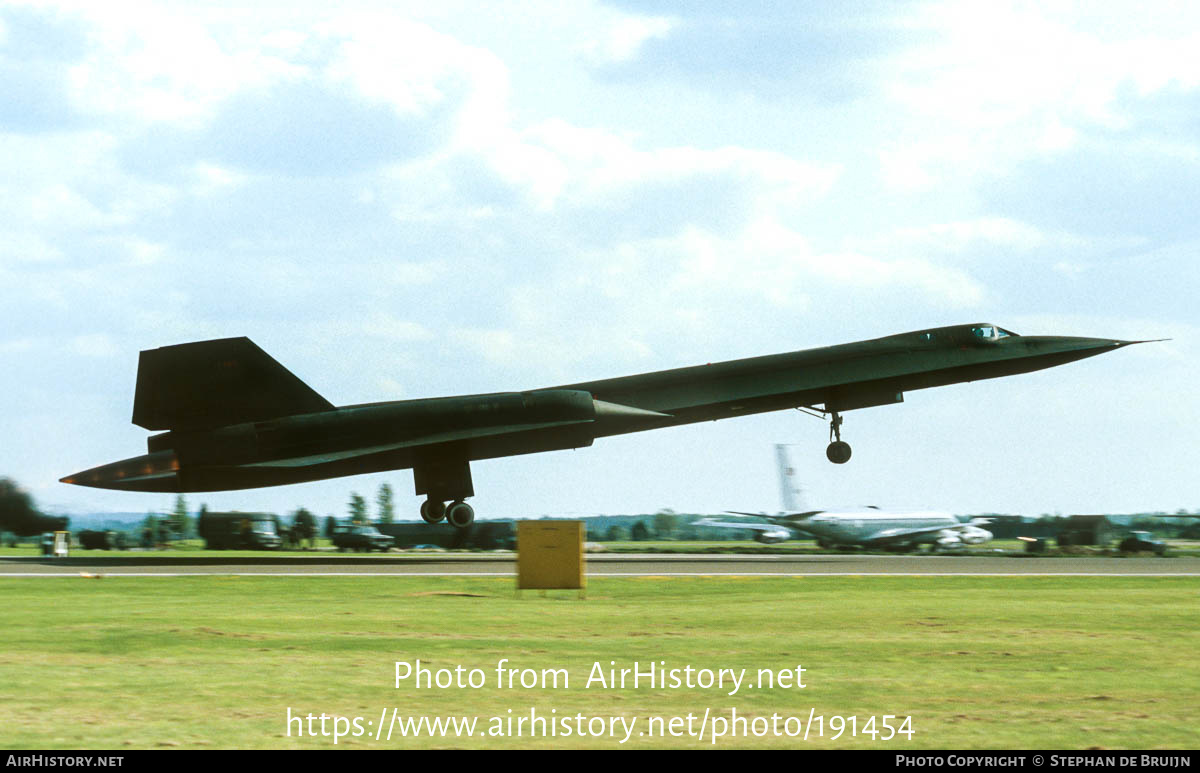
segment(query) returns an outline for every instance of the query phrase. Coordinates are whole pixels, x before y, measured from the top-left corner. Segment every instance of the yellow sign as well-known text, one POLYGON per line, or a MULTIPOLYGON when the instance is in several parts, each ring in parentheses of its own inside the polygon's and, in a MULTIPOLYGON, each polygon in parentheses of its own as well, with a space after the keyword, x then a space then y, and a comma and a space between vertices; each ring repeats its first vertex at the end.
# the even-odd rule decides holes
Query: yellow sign
POLYGON ((586 575, 584 553, 585 526, 583 520, 567 521, 518 521, 517 537, 518 565, 518 589, 584 589, 586 575))

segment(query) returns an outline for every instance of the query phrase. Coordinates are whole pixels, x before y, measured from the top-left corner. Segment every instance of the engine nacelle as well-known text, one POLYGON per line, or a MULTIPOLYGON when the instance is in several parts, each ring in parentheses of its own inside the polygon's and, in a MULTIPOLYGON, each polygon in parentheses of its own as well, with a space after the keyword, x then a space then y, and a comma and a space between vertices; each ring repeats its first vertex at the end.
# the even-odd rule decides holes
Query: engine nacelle
POLYGON ((783 528, 776 530, 760 530, 756 531, 754 537, 755 541, 765 544, 776 544, 788 540, 791 536, 789 531, 783 528))
POLYGON ((959 532, 954 530, 945 530, 938 533, 938 537, 934 543, 940 548, 951 548, 960 547, 965 543, 961 537, 959 532))
POLYGON ((968 526, 961 531, 960 536, 961 540, 966 544, 975 545, 986 543, 993 538, 993 534, 985 529, 975 526, 968 526))
POLYGON ((986 543, 994 537, 992 533, 977 526, 968 525, 961 528, 952 530, 948 529, 940 532, 935 543, 939 548, 954 548, 966 545, 976 545, 986 543))

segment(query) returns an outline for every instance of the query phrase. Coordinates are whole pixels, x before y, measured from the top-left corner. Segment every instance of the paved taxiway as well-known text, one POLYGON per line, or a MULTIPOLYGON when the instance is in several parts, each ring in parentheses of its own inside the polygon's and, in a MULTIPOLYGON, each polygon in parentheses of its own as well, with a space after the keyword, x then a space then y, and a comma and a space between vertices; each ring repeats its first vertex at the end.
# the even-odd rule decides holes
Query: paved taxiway
MULTIPOLYGON (((586 567, 590 576, 822 576, 872 575, 893 576, 1200 576, 1200 557, 1055 557, 919 555, 776 555, 588 554, 586 567)), ((257 575, 276 576, 516 576, 515 556, 511 554, 408 555, 390 554, 375 556, 318 555, 299 557, 267 557, 257 558, 118 556, 54 559, 39 557, 0 557, 0 577, 78 577, 81 573, 111 576, 143 576, 257 575)))

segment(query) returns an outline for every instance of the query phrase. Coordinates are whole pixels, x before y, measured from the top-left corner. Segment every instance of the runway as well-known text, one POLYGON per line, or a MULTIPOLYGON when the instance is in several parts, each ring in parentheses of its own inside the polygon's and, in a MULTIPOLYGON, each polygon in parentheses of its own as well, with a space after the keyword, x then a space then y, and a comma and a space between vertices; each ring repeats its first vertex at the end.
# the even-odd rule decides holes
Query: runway
MULTIPOLYGON (((585 560, 590 577, 787 576, 1053 576, 1200 577, 1200 557, 1036 557, 979 555, 767 555, 589 554, 585 560)), ((516 562, 513 554, 404 555, 348 556, 327 554, 299 557, 264 557, 258 558, 118 556, 54 559, 39 557, 0 557, 0 578, 31 577, 78 577, 81 573, 114 577, 168 577, 218 575, 307 577, 318 576, 481 576, 516 577, 516 562)))

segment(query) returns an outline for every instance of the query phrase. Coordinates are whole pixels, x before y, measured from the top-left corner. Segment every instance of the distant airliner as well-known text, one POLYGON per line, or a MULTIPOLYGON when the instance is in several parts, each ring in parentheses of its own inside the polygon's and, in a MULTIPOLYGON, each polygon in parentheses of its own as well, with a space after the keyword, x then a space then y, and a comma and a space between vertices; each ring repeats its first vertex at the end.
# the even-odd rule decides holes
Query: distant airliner
POLYGON ((857 547, 911 550, 922 544, 929 544, 933 550, 957 548, 986 543, 992 539, 992 533, 983 528, 989 520, 977 518, 968 523, 961 522, 953 514, 929 511, 885 510, 875 506, 830 510, 802 510, 793 481, 794 469, 789 462, 786 445, 775 445, 784 508, 786 512, 774 516, 742 512, 731 512, 737 516, 749 516, 763 519, 767 523, 747 521, 720 521, 710 518, 698 520, 692 525, 754 530, 756 541, 771 544, 793 538, 792 530, 815 537, 821 547, 857 547))
POLYGON ((461 529, 471 524, 475 513, 463 500, 474 495, 469 463, 476 460, 589 446, 600 437, 804 406, 830 417, 829 460, 840 464, 850 460, 850 446, 841 440, 842 411, 902 402, 905 391, 1034 371, 1101 354, 1137 342, 1095 338, 1019 336, 992 324, 974 324, 930 329, 846 344, 528 391, 412 400, 336 407, 245 337, 179 344, 140 352, 132 421, 148 430, 167 430, 148 438, 148 453, 63 477, 62 482, 110 489, 157 492, 202 492, 291 484, 357 474, 413 468, 416 494, 426 496, 421 516, 430 524, 444 519, 461 529))

